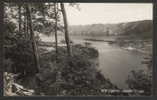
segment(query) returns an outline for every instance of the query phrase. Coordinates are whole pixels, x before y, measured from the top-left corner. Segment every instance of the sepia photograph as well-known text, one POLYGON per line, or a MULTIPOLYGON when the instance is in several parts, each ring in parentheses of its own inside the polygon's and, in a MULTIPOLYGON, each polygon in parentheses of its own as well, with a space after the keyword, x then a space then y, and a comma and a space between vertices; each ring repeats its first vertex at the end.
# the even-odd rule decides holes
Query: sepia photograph
POLYGON ((4 70, 3 77, 4 89, 3 87, 4 96, 152 96, 152 76, 153 66, 152 62, 153 26, 153 3, 75 3, 47 2, 29 3, 23 2, 15 3, 12 2, 8 3, 4 3, 4 70))

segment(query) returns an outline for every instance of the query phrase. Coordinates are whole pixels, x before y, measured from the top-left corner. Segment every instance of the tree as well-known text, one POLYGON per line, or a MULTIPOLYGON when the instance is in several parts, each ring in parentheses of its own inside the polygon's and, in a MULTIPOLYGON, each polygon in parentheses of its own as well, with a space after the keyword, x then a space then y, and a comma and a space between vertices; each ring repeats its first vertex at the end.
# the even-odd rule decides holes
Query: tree
POLYGON ((64 5, 63 3, 60 3, 62 15, 63 15, 64 26, 65 34, 65 40, 66 42, 68 55, 71 56, 72 54, 71 47, 70 46, 69 35, 68 26, 67 17, 64 5))
POLYGON ((56 53, 56 62, 57 60, 58 48, 58 44, 57 31, 57 25, 58 15, 57 17, 58 13, 58 4, 56 2, 54 5, 55 18, 55 41, 56 53))
POLYGON ((35 37, 32 26, 32 20, 29 6, 30 5, 26 4, 26 9, 28 20, 28 22, 30 30, 30 38, 32 43, 32 47, 34 52, 34 59, 35 63, 34 70, 36 72, 38 72, 40 67, 39 60, 39 56, 37 50, 37 46, 36 42, 35 37))
POLYGON ((19 4, 18 9, 19 13, 18 11, 19 15, 19 33, 21 33, 21 21, 22 23, 21 14, 21 4, 19 4))
POLYGON ((26 7, 24 5, 24 18, 23 29, 25 36, 25 38, 28 38, 29 37, 28 30, 28 25, 27 20, 28 22, 26 12, 26 7))

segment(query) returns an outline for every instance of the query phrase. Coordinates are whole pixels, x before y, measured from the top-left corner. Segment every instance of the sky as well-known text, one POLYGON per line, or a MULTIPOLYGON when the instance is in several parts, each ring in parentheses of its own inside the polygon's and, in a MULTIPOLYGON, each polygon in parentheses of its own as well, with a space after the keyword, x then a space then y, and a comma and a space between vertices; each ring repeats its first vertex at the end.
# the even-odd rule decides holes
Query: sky
POLYGON ((79 3, 79 6, 80 10, 76 9, 76 7, 71 7, 66 4, 65 9, 66 7, 68 21, 69 25, 79 25, 94 24, 103 23, 101 24, 117 23, 124 22, 128 22, 142 20, 152 20, 152 17, 153 7, 151 3, 134 3, 130 4, 126 3, 79 3))

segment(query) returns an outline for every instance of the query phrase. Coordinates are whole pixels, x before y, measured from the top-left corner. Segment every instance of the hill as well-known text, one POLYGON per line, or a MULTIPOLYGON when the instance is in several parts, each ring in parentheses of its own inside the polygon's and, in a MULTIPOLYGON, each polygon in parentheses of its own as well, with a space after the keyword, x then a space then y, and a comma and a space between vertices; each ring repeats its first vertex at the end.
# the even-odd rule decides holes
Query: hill
POLYGON ((152 20, 141 20, 143 21, 128 22, 124 23, 112 24, 100 24, 84 25, 77 25, 71 26, 69 27, 69 31, 71 35, 77 35, 94 36, 100 36, 117 35, 121 35, 137 37, 146 38, 150 38, 152 35, 153 27, 152 20))

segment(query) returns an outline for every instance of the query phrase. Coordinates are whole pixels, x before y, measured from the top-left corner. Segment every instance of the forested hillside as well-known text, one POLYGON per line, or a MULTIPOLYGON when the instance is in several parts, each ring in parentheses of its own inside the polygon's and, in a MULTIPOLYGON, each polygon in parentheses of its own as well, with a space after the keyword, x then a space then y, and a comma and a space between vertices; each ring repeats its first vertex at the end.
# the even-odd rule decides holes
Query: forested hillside
POLYGON ((70 26, 70 34, 75 35, 81 35, 98 36, 115 35, 126 35, 130 36, 141 37, 148 38, 152 36, 152 20, 143 20, 141 21, 129 22, 125 23, 111 24, 100 24, 84 25, 78 25, 70 26))

